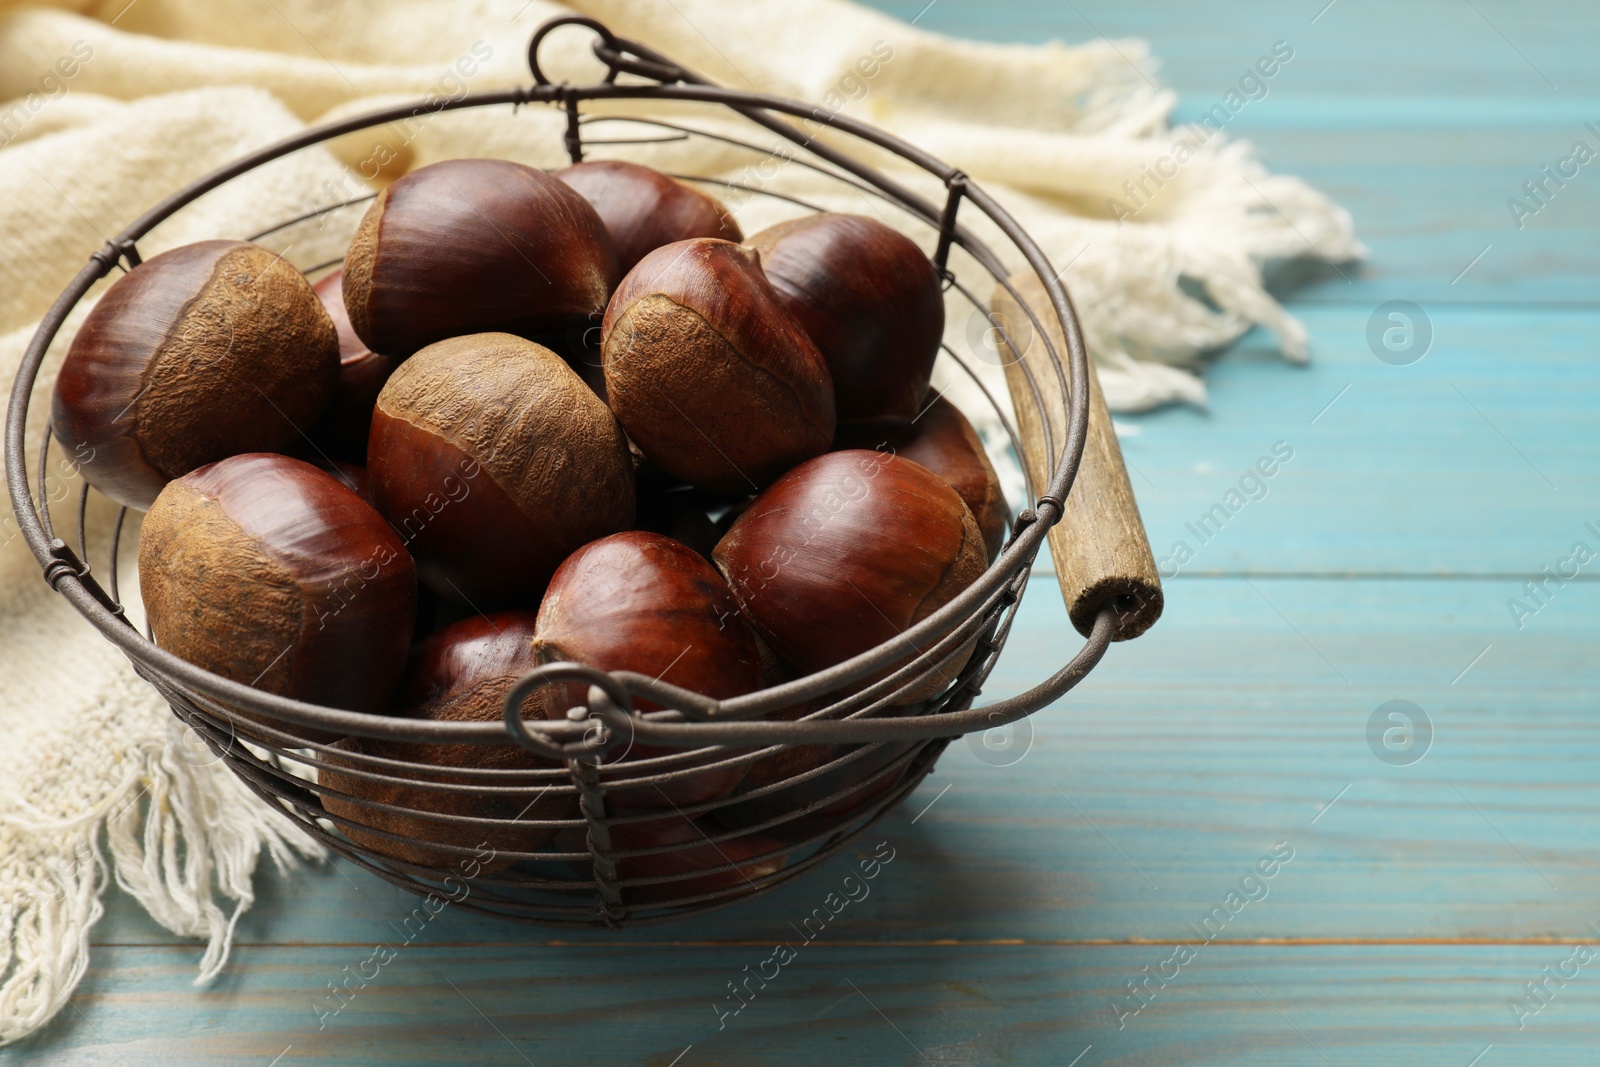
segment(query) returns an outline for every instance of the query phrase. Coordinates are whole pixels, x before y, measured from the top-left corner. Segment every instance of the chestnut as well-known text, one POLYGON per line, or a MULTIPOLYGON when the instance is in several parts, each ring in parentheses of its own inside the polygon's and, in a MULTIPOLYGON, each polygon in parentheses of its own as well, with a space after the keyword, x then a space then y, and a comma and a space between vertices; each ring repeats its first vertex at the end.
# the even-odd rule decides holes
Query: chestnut
POLYGON ((356 334, 374 350, 403 358, 431 343, 457 335, 496 330, 522 334, 559 333, 571 318, 599 314, 620 274, 610 237, 594 208, 570 186, 537 169, 504 159, 455 159, 424 166, 396 180, 381 192, 360 222, 343 265, 344 300, 356 334))
MULTIPOLYGON (((410 769, 383 768, 330 755, 317 775, 320 785, 355 797, 424 812, 484 819, 549 821, 577 817, 577 797, 570 789, 542 791, 545 786, 567 786, 566 779, 499 782, 476 776, 448 774, 447 768, 510 770, 558 769, 561 765, 515 744, 487 745, 404 742, 350 736, 334 747, 341 750, 421 765, 410 769), (356 768, 424 783, 402 786, 342 773, 336 768, 356 768), (493 787, 466 792, 431 790, 426 783, 493 787)), ((535 617, 530 611, 507 611, 463 620, 421 641, 412 651, 395 705, 397 716, 432 721, 500 722, 505 696, 520 677, 536 665, 533 649, 535 617)), ((477 828, 372 808, 334 794, 323 794, 324 810, 347 821, 336 824, 350 840, 376 853, 421 866, 449 868, 476 857, 484 871, 500 870, 517 862, 498 853, 534 851, 555 835, 555 828, 538 826, 477 828), (475 850, 477 857, 429 846, 430 842, 475 850), (367 826, 407 838, 399 842, 362 829, 367 826)))
POLYGON ((372 423, 368 470, 374 503, 411 547, 423 579, 439 593, 481 607, 533 603, 560 562, 582 544, 633 525, 634 506, 632 462, 625 438, 612 413, 552 350, 510 334, 489 333, 454 338, 428 346, 402 363, 380 392, 372 423))
POLYGON ((167 484, 144 519, 138 553, 141 594, 155 641, 159 646, 213 673, 275 694, 342 709, 374 713, 385 708, 401 678, 412 633, 416 594, 416 569, 402 542, 372 506, 332 476, 298 460, 274 454, 243 454, 206 465, 167 484))
POLYGON ((954 488, 972 512, 984 536, 989 561, 998 555, 1010 527, 1011 514, 996 472, 975 429, 956 406, 934 391, 926 408, 912 423, 841 423, 835 436, 834 449, 873 449, 892 452, 927 467, 954 488))
POLYGON ((621 160, 583 161, 554 174, 581 194, 597 211, 613 240, 622 273, 626 274, 651 250, 673 242, 703 237, 739 242, 744 235, 724 204, 701 191, 650 168, 621 160))
POLYGON ((835 428, 832 380, 816 346, 780 306, 753 253, 739 245, 715 239, 698 239, 667 245, 648 254, 622 281, 606 308, 601 330, 603 370, 608 401, 631 438, 666 473, 699 488, 730 493, 754 491, 797 463, 825 451, 835 428))
MULTIPOLYGON (((442 628, 441 619, 443 604, 440 595, 421 581, 417 585, 417 599, 413 639, 420 639, 442 628)), ((372 500, 369 478, 365 467, 337 460, 313 463, 320 469, 325 470, 370 504, 372 500)), ((477 615, 470 607, 462 607, 460 615, 452 615, 448 621, 454 621, 468 614, 477 615)))
POLYGON ((150 258, 116 281, 88 314, 69 348, 55 386, 52 417, 55 437, 80 461, 86 479, 113 501, 142 511, 148 508, 168 481, 204 465, 239 453, 280 451, 288 446, 319 416, 336 389, 339 359, 335 328, 310 285, 294 266, 264 247, 242 241, 212 240, 179 247, 150 258))
MULTIPOLYGON (((858 750, 864 750, 852 760, 792 786, 713 810, 712 817, 723 825, 736 830, 788 815, 834 794, 849 789, 846 794, 816 810, 762 829, 764 835, 787 841, 800 841, 844 824, 849 818, 898 785, 910 763, 893 770, 885 770, 922 741, 900 741, 866 745, 793 745, 753 762, 737 792, 747 793, 820 768, 858 750)), ((876 719, 920 714, 924 705, 886 707, 875 713, 876 719)), ((772 720, 797 720, 816 708, 808 704, 768 716, 772 720)))
MULTIPOLYGON (((621 888, 625 902, 636 905, 659 905, 693 896, 746 887, 782 869, 787 861, 781 842, 759 834, 746 834, 717 841, 711 839, 728 833, 728 829, 706 819, 692 819, 675 814, 654 820, 613 824, 609 830, 613 852, 678 846, 669 851, 616 859, 615 864, 618 879, 659 878, 713 870, 696 877, 621 888), (714 868, 736 865, 720 872, 714 868)), ((585 851, 588 846, 584 833, 563 831, 557 842, 563 851, 585 851)), ((588 874, 589 863, 580 866, 588 874)))
MULTIPOLYGON (((761 493, 733 524, 713 553, 747 621, 785 663, 804 675, 825 669, 892 639, 954 598, 982 574, 987 564, 983 537, 969 509, 953 489, 924 466, 890 454, 849 449, 824 455, 795 468, 761 493)), ((952 679, 962 664, 954 662, 899 698, 906 703, 929 698, 952 679)))
POLYGON ((364 464, 373 409, 382 386, 398 364, 396 358, 375 353, 355 334, 345 307, 342 292, 342 268, 317 281, 313 288, 335 326, 339 351, 339 376, 331 401, 308 435, 315 450, 331 459, 364 464))
POLYGON ((782 842, 760 835, 748 834, 719 841, 710 839, 728 831, 712 822, 675 816, 661 820, 612 826, 610 833, 613 848, 619 851, 677 845, 673 851, 620 859, 617 863, 618 878, 646 878, 685 874, 735 864, 731 870, 704 874, 697 877, 623 889, 625 899, 644 904, 654 904, 753 885, 757 880, 780 871, 786 863, 782 842))
POLYGON ((360 465, 339 460, 325 460, 320 459, 311 461, 313 466, 328 473, 369 503, 371 503, 370 483, 366 469, 360 465))
POLYGON ((855 215, 823 213, 778 224, 756 234, 745 243, 759 253, 762 267, 780 302, 816 343, 833 376, 838 417, 841 421, 914 417, 921 409, 943 333, 944 313, 941 278, 926 255, 907 237, 877 220, 855 215))
MULTIPOLYGON (((704 557, 665 536, 630 530, 588 544, 560 565, 539 608, 536 653, 540 662, 575 661, 606 671, 633 671, 719 700, 759 690, 764 682, 754 636, 740 618, 724 579, 704 557)), ((660 786, 607 788, 608 805, 623 809, 653 809, 697 803, 729 795, 746 772, 746 764, 711 768, 660 786)), ((564 719, 568 708, 584 703, 581 685, 560 686, 546 707, 551 718, 564 719)), ((634 744, 621 753, 622 760, 637 760, 683 753, 684 749, 634 744)), ((734 753, 719 749, 671 768, 726 761, 734 753)), ((638 711, 660 710, 649 701, 637 701, 638 711)))

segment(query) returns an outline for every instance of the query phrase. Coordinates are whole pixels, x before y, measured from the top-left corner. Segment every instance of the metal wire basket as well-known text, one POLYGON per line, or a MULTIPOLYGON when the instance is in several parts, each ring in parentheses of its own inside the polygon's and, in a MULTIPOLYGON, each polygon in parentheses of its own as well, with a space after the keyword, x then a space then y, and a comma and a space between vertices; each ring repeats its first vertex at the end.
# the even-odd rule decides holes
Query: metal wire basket
MULTIPOLYGON (((391 883, 471 910, 550 925, 611 927, 678 918, 763 893, 829 859, 919 785, 951 738, 1012 723, 1064 695, 1102 658, 1110 642, 1141 634, 1161 612, 1160 586, 1071 303, 1045 256, 1016 222, 967 176, 908 143, 853 119, 791 100, 722 88, 590 19, 566 16, 541 25, 528 48, 533 85, 379 110, 305 131, 239 159, 171 194, 97 251, 50 308, 25 354, 11 393, 4 447, 8 482, 20 529, 52 586, 124 653, 204 742, 248 787, 331 848, 391 883), (682 101, 730 111, 796 146, 787 160, 896 206, 938 236, 932 260, 952 291, 991 317, 1018 417, 1009 419, 960 353, 945 349, 992 405, 1022 463, 1033 505, 1016 516, 1007 545, 982 577, 951 602, 889 642, 830 669, 746 696, 718 701, 637 674, 555 663, 524 676, 506 698, 504 723, 431 722, 346 711, 298 702, 225 679, 179 659, 128 623, 116 584, 126 508, 119 512, 105 557, 107 586, 91 573, 85 521, 91 488, 85 484, 77 503, 76 540, 69 545, 52 522, 47 476, 52 433, 46 425, 34 488, 25 467, 25 430, 30 394, 47 349, 70 312, 97 280, 141 263, 135 242, 194 199, 256 167, 332 138, 422 113, 538 103, 565 109, 565 146, 573 162, 584 158, 586 125, 616 116, 584 116, 583 101, 682 101), (1028 692, 975 709, 971 706, 995 664, 1047 533, 1072 620, 1087 641, 1058 671, 1028 692), (797 772, 723 798, 672 808, 695 833, 640 838, 664 813, 608 809, 619 790, 673 785, 718 768, 737 768, 803 746, 813 755, 797 772), (459 768, 341 751, 298 735, 305 726, 332 735, 439 744, 519 744, 553 762, 539 769, 459 768), (328 812, 323 797, 446 830, 454 842, 505 840, 508 829, 555 830, 550 849, 524 851, 428 841, 432 866, 391 856, 408 838, 328 812), (509 800, 567 797, 570 818, 513 820, 448 814, 345 792, 355 780, 402 795, 497 794, 509 800), (551 84, 537 61, 540 44, 554 28, 571 24, 589 28, 606 74, 598 84, 551 84), (938 178, 947 192, 939 205, 850 155, 802 133, 787 118, 804 118, 895 156, 938 178), (525 700, 555 682, 584 683, 588 701, 564 722, 522 718, 525 700), (988 218, 1028 265, 1030 277, 1009 278, 1001 258, 956 219, 964 202, 988 218), (990 275, 1006 312, 995 312, 948 264, 957 246, 990 275), (966 663, 938 695, 907 710, 904 695, 966 663), (607 755, 636 742, 673 753, 616 761, 607 755), (815 710, 795 722, 764 718, 807 703, 815 710), (668 710, 639 714, 637 698, 668 710), (719 816, 733 829, 707 830, 719 816)), ((627 118, 764 153, 767 147, 678 123, 627 118)), ((810 211, 817 206, 764 187, 674 175, 788 201, 810 211)), ((254 239, 313 217, 310 213, 282 222, 254 239)))

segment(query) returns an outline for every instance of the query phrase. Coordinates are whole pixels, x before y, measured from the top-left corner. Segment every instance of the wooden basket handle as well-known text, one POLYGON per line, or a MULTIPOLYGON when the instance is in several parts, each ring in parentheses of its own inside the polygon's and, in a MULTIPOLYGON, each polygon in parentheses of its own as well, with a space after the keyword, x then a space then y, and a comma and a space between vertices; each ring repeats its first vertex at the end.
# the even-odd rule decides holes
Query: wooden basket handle
MULTIPOLYGON (((1115 640, 1129 640, 1145 632, 1160 616, 1164 602, 1160 579, 1092 359, 1089 366, 1090 400, 1088 431, 1081 464, 1066 500, 1062 520, 1048 532, 1048 541, 1068 615, 1079 633, 1088 636, 1099 613, 1110 604, 1119 612, 1115 640)), ((998 346, 1015 412, 1025 467, 1035 487, 1048 485, 1055 458, 1046 451, 1045 424, 1057 449, 1061 448, 1067 433, 1067 398, 1062 393, 1045 345, 1034 334, 1032 324, 1004 287, 997 287, 990 306, 997 322, 1006 324, 1021 359, 1004 344, 998 346), (1045 404, 1043 412, 1028 379, 1030 370, 1045 404)), ((1067 348, 1063 332, 1041 281, 1032 271, 1014 274, 1012 284, 1049 333, 1051 344, 1064 362, 1067 348)))

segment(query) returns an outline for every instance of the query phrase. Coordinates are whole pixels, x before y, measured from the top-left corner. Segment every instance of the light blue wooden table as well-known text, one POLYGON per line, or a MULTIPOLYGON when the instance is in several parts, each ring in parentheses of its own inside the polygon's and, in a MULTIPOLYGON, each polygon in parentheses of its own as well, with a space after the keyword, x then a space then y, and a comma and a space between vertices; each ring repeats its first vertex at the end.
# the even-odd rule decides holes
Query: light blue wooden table
MULTIPOLYGON (((1574 1, 1531 6, 1488 0, 1185 3, 1178 0, 941 0, 922 12, 921 26, 996 41, 1146 36, 1193 118, 1278 39, 1293 43, 1295 59, 1229 129, 1255 142, 1271 168, 1304 176, 1351 208, 1374 257, 1364 270, 1322 271, 1291 296, 1314 341, 1310 367, 1286 366, 1259 336, 1246 337, 1208 373, 1213 407, 1132 418, 1124 446, 1158 557, 1275 442, 1288 442, 1294 458, 1168 585, 1167 617, 1143 640, 1117 647, 1077 693, 1035 718, 1031 749, 1015 767, 990 766, 961 743, 862 851, 886 839, 895 855, 871 889, 721 1030, 714 1007, 845 875, 843 860, 759 901, 679 926, 566 938, 446 912, 321 1029, 312 1005, 394 931, 414 900, 342 863, 284 882, 265 876, 262 900, 242 924, 229 973, 205 992, 190 989, 198 950, 165 934, 116 894, 94 937, 93 966, 72 1007, 38 1039, 0 1057, 63 1064, 821 1064, 1282 1064, 1592 1065, 1600 1060, 1600 884, 1600 558, 1518 625, 1506 603, 1581 540, 1600 552, 1600 163, 1589 165, 1519 230, 1505 202, 1600 123, 1600 8, 1574 1), (1397 298, 1422 306, 1435 334, 1426 359, 1401 367, 1375 359, 1366 335, 1375 308, 1397 298), (1367 739, 1369 717, 1389 700, 1412 701, 1432 722, 1431 746, 1418 762, 1380 761, 1367 739), (1243 883, 1255 899, 1228 914, 1228 895, 1275 849, 1272 878, 1243 883)), ((1031 685, 1078 645, 1053 588, 1034 588, 990 693, 1031 685)), ((883 0, 908 20, 926 0, 883 0)))

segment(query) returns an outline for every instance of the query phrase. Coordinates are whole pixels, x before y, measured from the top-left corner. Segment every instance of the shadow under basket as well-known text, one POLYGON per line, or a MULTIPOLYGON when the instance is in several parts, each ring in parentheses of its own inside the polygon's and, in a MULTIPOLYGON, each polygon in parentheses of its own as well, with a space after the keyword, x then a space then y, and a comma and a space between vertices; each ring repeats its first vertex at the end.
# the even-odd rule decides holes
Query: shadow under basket
MULTIPOLYGON (((529 45, 532 85, 377 110, 306 131, 252 153, 173 193, 96 251, 45 316, 13 383, 4 448, 8 484, 22 533, 51 585, 120 649, 203 741, 249 788, 327 846, 389 882, 465 909, 556 926, 623 926, 696 914, 768 891, 832 857, 918 787, 952 737, 1006 726, 1062 697, 1098 663, 1111 642, 1142 634, 1162 611, 1161 587, 1073 308, 1046 256, 978 184, 918 148, 861 122, 799 102, 716 86, 640 43, 617 38, 598 22, 574 15, 544 23, 529 45), (116 580, 126 509, 119 513, 108 546, 87 544, 88 485, 76 501, 76 537, 70 545, 51 520, 48 424, 31 484, 24 451, 29 401, 46 350, 75 306, 98 280, 140 264, 136 242, 195 199, 255 168, 338 136, 419 116, 498 107, 508 115, 533 103, 565 112, 564 146, 573 162, 595 147, 705 138, 765 160, 779 143, 786 164, 852 188, 930 244, 950 301, 964 301, 988 322, 986 358, 1003 366, 1015 417, 997 402, 965 354, 943 350, 991 407, 978 421, 1004 428, 1034 503, 1015 516, 1007 543, 982 576, 955 599, 891 641, 825 671, 739 698, 717 701, 638 675, 561 663, 540 667, 507 688, 504 722, 434 722, 336 710, 269 694, 207 672, 161 649, 126 619, 116 580), (1085 642, 1055 673, 1027 692, 974 709, 973 704, 999 657, 1037 555, 1047 539, 1071 620, 1085 642), (584 27, 607 74, 593 85, 551 84, 539 67, 539 44, 560 26, 584 27), (741 117, 765 144, 675 121, 582 112, 586 101, 666 101, 741 117), (420 746, 518 745, 530 758, 456 767, 406 757, 420 746), (586 705, 559 722, 523 710, 536 689, 573 682, 588 690, 586 705), (833 144, 889 153, 910 166, 930 199, 833 144), (735 792, 686 804, 665 799, 712 772, 743 782, 735 792), (957 220, 964 205, 1005 241, 1006 259, 957 220), (823 145, 791 123, 795 119, 827 125, 835 136, 823 145), (969 279, 950 267, 951 250, 961 249, 969 279), (106 585, 88 567, 92 555, 106 560, 106 585), (306 737, 365 738, 372 743, 308 742, 306 737), (789 721, 776 713, 803 705, 815 710, 789 721), (651 758, 617 758, 637 741, 651 758), (621 122, 630 133, 607 138, 594 133, 621 122), (667 710, 639 714, 636 699, 667 710)), ((714 192, 774 198, 806 211, 822 210, 770 181, 743 183, 675 173, 714 192)), ((322 206, 247 238, 278 236, 369 196, 322 206)))

